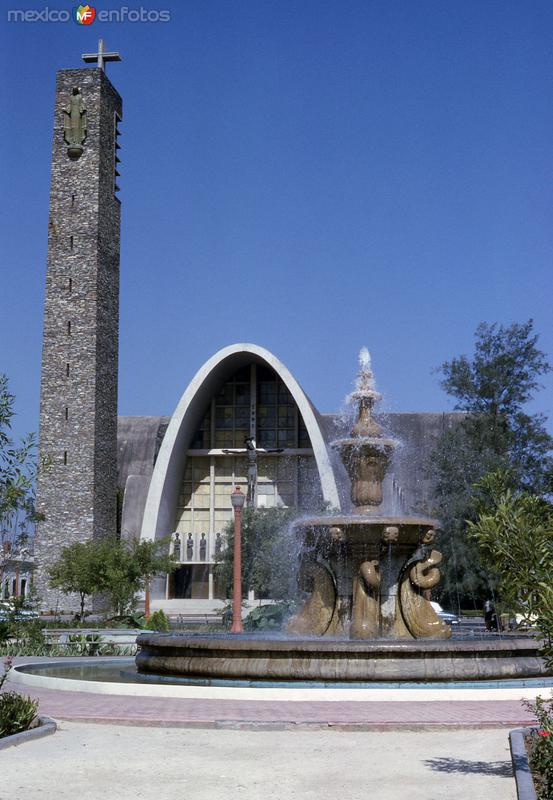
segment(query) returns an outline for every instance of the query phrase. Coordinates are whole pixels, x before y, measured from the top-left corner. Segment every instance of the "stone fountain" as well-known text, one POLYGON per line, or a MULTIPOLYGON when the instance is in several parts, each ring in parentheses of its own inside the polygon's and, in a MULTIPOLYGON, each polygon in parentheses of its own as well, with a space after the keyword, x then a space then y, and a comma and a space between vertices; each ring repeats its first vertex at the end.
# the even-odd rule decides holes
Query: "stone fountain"
POLYGON ((397 442, 384 435, 372 412, 378 399, 368 351, 361 350, 360 369, 351 401, 356 404, 356 420, 349 436, 332 442, 350 477, 353 513, 308 517, 297 521, 293 529, 301 544, 300 585, 307 595, 302 607, 289 622, 283 634, 270 637, 251 634, 140 634, 136 662, 139 673, 161 676, 183 676, 208 681, 212 679, 279 681, 367 682, 378 681, 457 681, 544 676, 546 671, 538 652, 538 643, 532 637, 500 636, 451 638, 451 628, 438 617, 429 602, 430 592, 439 583, 441 554, 433 545, 438 521, 425 517, 387 515, 383 501, 383 482, 397 442))
POLYGON ((430 604, 430 591, 440 580, 439 564, 442 558, 441 553, 433 548, 437 521, 426 517, 397 517, 383 515, 383 482, 394 450, 399 442, 385 436, 373 415, 374 406, 381 398, 376 389, 368 351, 364 347, 360 354, 360 367, 355 390, 349 397, 357 406, 356 420, 349 437, 336 440, 330 445, 338 451, 350 478, 353 514, 307 518, 296 523, 297 534, 303 539, 301 577, 309 596, 299 613, 290 622, 287 629, 290 634, 304 635, 345 636, 357 639, 392 638, 450 638, 451 628, 440 620, 430 604))

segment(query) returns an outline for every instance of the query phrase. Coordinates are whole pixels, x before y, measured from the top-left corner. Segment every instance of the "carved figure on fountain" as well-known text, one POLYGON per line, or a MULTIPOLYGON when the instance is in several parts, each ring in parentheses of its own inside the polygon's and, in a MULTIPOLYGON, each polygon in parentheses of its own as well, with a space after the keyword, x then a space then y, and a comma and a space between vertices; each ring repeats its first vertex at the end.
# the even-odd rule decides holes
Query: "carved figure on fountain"
POLYGON ((434 638, 451 638, 451 628, 438 617, 424 593, 438 585, 441 577, 438 565, 442 559, 442 554, 436 550, 428 551, 426 546, 422 545, 407 563, 400 578, 399 609, 406 626, 411 635, 415 638, 429 637, 434 638))
POLYGON ((312 561, 303 566, 303 575, 299 576, 304 585, 309 586, 310 594, 297 614, 291 618, 286 627, 286 633, 301 636, 305 635, 314 636, 322 636, 328 633, 331 628, 335 611, 337 594, 334 580, 329 570, 318 562, 312 561))
POLYGON ((352 619, 350 631, 351 638, 360 639, 369 639, 378 637, 380 624, 379 592, 381 577, 379 571, 379 563, 377 559, 361 562, 358 574, 354 579, 352 619))
POLYGON ((399 538, 399 528, 396 526, 386 526, 383 531, 382 536, 382 544, 389 544, 397 542, 399 538))

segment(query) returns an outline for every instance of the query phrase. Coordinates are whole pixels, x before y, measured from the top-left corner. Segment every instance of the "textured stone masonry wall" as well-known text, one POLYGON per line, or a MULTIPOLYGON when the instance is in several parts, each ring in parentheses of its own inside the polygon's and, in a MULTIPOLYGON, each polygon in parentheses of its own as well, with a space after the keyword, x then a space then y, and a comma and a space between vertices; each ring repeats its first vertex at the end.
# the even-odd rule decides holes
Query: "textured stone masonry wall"
POLYGON ((117 469, 117 394, 120 204, 114 193, 115 172, 116 116, 122 117, 121 99, 100 68, 58 71, 56 89, 44 323, 40 412, 40 459, 50 462, 39 471, 37 507, 47 518, 38 525, 35 552, 38 566, 35 583, 46 607, 78 608, 77 597, 71 600, 48 588, 46 570, 67 544, 115 533, 117 469), (63 132, 63 110, 68 108, 72 89, 79 85, 87 112, 87 135, 82 156, 74 162, 69 158, 63 132))

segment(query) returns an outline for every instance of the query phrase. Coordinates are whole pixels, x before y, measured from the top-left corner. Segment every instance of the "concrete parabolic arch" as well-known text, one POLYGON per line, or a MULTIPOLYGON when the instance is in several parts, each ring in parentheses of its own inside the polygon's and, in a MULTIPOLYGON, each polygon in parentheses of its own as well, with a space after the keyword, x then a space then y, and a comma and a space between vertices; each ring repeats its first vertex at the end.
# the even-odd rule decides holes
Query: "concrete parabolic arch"
POLYGON ((183 478, 187 452, 190 443, 212 396, 235 371, 253 362, 268 366, 273 369, 286 386, 298 407, 310 439, 320 479, 323 499, 333 507, 340 509, 340 502, 335 478, 324 438, 314 408, 298 383, 286 367, 272 354, 264 348, 248 343, 239 343, 223 348, 214 355, 199 369, 182 396, 172 417, 163 440, 154 469, 147 498, 141 531, 141 540, 147 540, 166 536, 172 532, 179 491, 183 478))

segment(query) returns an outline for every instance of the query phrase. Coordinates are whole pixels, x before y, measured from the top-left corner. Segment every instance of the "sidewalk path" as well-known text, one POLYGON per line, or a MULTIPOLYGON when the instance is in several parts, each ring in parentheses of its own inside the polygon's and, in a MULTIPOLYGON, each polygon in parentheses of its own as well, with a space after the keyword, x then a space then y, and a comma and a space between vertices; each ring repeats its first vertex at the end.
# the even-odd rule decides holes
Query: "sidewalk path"
POLYGON ((172 728, 142 728, 62 722, 57 734, 1 752, 0 800, 112 800, 220 800, 284 800, 368 800, 445 800, 516 800, 515 784, 511 774, 507 732, 503 730, 473 731, 368 732, 286 731, 185 730, 172 728))

